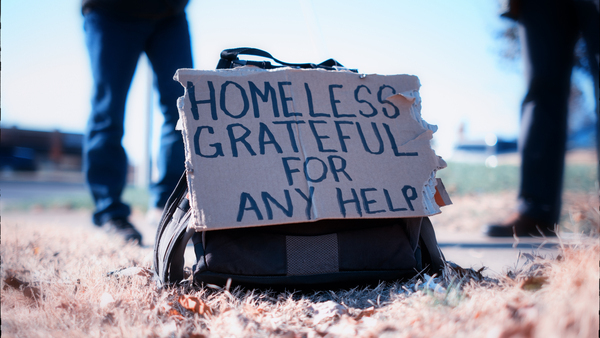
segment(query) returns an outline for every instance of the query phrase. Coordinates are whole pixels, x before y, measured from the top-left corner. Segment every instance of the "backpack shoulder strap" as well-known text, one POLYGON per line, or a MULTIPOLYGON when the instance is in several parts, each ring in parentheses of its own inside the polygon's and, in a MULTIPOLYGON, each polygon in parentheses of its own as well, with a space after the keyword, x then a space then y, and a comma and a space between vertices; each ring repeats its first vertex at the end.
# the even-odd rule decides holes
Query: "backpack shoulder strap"
POLYGON ((180 179, 176 187, 166 203, 157 232, 154 247, 154 269, 159 286, 168 283, 174 283, 183 279, 184 255, 185 249, 188 242, 194 233, 195 229, 188 229, 191 214, 189 201, 186 196, 188 191, 186 174, 184 173, 180 179))

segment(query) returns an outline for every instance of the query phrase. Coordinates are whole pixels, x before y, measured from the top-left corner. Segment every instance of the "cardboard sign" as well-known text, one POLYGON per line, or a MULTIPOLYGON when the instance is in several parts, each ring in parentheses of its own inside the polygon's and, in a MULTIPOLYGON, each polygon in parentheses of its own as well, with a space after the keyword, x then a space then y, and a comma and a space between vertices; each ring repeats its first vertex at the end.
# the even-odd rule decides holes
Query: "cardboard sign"
POLYGON ((179 99, 180 120, 186 148, 186 165, 196 228, 206 230, 302 222, 336 218, 379 218, 427 216, 439 213, 440 198, 436 199, 436 170, 445 167, 445 163, 429 146, 435 127, 422 120, 420 114, 419 80, 416 76, 401 75, 387 76, 359 74, 339 71, 283 69, 265 71, 252 68, 230 70, 206 71, 179 69, 174 77, 185 87, 185 96, 179 99))

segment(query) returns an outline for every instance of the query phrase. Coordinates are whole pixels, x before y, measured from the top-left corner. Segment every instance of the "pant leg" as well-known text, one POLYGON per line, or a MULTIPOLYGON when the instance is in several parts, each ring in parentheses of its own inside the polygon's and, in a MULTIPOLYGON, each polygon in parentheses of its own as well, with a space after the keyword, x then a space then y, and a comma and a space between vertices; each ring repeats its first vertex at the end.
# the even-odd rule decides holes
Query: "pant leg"
POLYGON ((568 99, 570 91, 570 81, 573 64, 573 51, 576 40, 576 27, 572 2, 567 0, 548 1, 544 0, 523 1, 522 15, 519 21, 526 67, 527 93, 522 105, 521 132, 519 139, 519 146, 522 158, 519 198, 519 211, 528 216, 549 223, 557 223, 560 213, 567 131, 568 99))
POLYGON ((110 219, 117 217, 127 217, 130 213, 130 207, 121 201, 121 196, 126 182, 127 172, 127 158, 122 142, 124 131, 124 114, 126 98, 139 57, 143 49, 143 35, 147 34, 144 27, 135 22, 127 22, 98 11, 86 13, 84 22, 86 41, 91 63, 93 79, 93 93, 91 103, 92 108, 84 139, 84 172, 95 203, 95 211, 93 215, 93 223, 100 225, 110 219))
POLYGON ((148 41, 145 49, 154 71, 155 77, 155 85, 159 93, 159 104, 164 118, 164 122, 161 128, 160 145, 157 161, 158 171, 158 179, 151 187, 152 196, 151 206, 162 208, 175 187, 185 168, 184 163, 185 159, 184 148, 181 132, 175 129, 179 116, 177 105, 177 99, 184 94, 183 87, 172 78, 178 68, 193 68, 189 29, 185 13, 175 17, 160 21, 155 27, 155 31, 148 41))
POLYGON ((597 118, 596 123, 596 139, 597 155, 599 160, 598 173, 598 178, 600 182, 600 124, 599 101, 599 77, 600 47, 600 31, 599 27, 600 15, 599 9, 592 1, 576 1, 577 16, 581 33, 585 42, 587 58, 589 69, 593 79, 595 103, 595 110, 597 118))

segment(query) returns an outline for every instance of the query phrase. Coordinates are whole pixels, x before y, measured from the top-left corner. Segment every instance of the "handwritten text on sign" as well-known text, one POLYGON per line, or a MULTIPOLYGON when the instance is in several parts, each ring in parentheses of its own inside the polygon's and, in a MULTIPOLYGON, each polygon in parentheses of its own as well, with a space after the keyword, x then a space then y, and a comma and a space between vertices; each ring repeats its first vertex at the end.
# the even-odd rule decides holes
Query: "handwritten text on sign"
POLYGON ((185 95, 180 103, 188 167, 193 173, 189 179, 192 201, 199 223, 211 229, 300 222, 328 218, 418 217, 440 212, 424 208, 424 188, 431 180, 432 172, 439 167, 438 158, 429 146, 432 132, 420 118, 419 83, 417 77, 404 75, 388 76, 369 75, 361 78, 358 74, 317 70, 285 70, 273 71, 235 70, 213 71, 179 70, 175 78, 185 87, 185 95))

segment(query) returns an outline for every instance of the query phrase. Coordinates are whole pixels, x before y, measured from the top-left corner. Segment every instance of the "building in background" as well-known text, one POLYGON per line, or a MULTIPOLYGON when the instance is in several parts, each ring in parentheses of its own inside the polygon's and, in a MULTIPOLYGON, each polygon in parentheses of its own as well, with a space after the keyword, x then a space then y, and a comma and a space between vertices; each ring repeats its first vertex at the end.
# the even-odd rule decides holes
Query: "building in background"
POLYGON ((82 182, 82 153, 83 135, 75 133, 65 133, 57 130, 51 131, 39 131, 14 128, 0 128, 0 170, 3 178, 9 178, 33 180, 50 180, 82 182))

